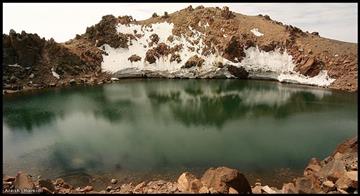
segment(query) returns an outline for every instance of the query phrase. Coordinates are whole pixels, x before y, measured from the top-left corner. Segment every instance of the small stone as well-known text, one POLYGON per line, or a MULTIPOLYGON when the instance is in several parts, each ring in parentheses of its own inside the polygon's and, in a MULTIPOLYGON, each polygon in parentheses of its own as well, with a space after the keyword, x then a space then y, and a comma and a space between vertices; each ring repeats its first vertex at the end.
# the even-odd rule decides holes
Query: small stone
POLYGON ((144 186, 145 188, 146 183, 144 182, 139 183, 136 187, 135 185, 134 191, 140 191, 140 188, 141 190, 144 186))
POLYGON ((257 194, 261 194, 262 193, 261 189, 262 191, 262 186, 254 186, 256 187, 252 188, 252 193, 257 194))
POLYGON ((47 179, 49 180, 39 180, 39 186, 43 188, 46 188, 52 192, 56 191, 55 190, 55 187, 51 181, 52 180, 47 179))
POLYGON ((54 192, 45 187, 42 187, 42 192, 45 193, 50 194, 54 194, 54 192))
POLYGON ((340 189, 338 189, 336 190, 343 194, 348 194, 348 192, 345 192, 347 191, 340 189))
POLYGON ((55 185, 60 185, 64 184, 64 180, 61 178, 57 178, 55 181, 55 185))
POLYGON ((106 189, 107 192, 110 192, 112 190, 112 186, 107 186, 106 189))
POLYGON ((15 177, 9 176, 4 176, 3 179, 3 181, 8 182, 16 180, 15 179, 15 177))
POLYGON ((115 179, 111 179, 111 183, 113 184, 116 184, 117 182, 117 180, 115 179))
POLYGON ((326 181, 322 184, 322 187, 323 191, 327 192, 332 191, 336 189, 335 184, 331 181, 328 180, 326 181))
POLYGON ((30 74, 29 78, 31 79, 34 78, 34 74, 32 74, 34 73, 30 74))
POLYGON ((87 186, 85 187, 80 191, 83 192, 89 192, 93 190, 93 187, 91 186, 87 186))
POLYGON ((69 82, 70 85, 75 85, 76 84, 76 80, 75 79, 71 79, 69 82))
POLYGON ((201 193, 205 194, 210 193, 209 189, 205 186, 204 186, 200 188, 199 193, 201 193))
POLYGON ((323 185, 327 187, 332 188, 335 186, 333 182, 328 180, 324 182, 323 185))
POLYGON ((261 183, 259 182, 257 182, 256 181, 255 186, 261 186, 261 183))
POLYGON ((63 183, 62 187, 66 189, 70 189, 71 187, 69 184, 65 183, 63 183))
POLYGON ((297 193, 296 190, 296 189, 293 183, 286 183, 288 184, 284 184, 282 188, 282 191, 281 192, 286 194, 290 194, 288 193, 292 194, 297 193))
POLYGON ((267 186, 263 186, 262 189, 265 193, 273 194, 277 192, 275 191, 268 186, 266 185, 267 186))
POLYGON ((239 194, 238 191, 231 187, 229 187, 229 189, 228 193, 231 194, 239 194))

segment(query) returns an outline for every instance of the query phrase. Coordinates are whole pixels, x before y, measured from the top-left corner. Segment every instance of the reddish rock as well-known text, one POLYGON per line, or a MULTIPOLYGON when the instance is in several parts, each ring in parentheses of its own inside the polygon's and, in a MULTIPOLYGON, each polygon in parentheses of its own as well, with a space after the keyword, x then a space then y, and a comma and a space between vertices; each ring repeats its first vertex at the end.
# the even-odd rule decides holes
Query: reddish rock
POLYGON ((322 68, 322 62, 317 60, 313 57, 309 57, 303 64, 298 64, 295 68, 294 70, 297 71, 306 76, 313 77, 319 74, 319 73, 322 68))
POLYGON ((202 184, 199 179, 198 180, 195 176, 188 172, 184 172, 186 173, 181 174, 177 181, 178 183, 178 188, 181 192, 192 193, 198 193, 203 185, 202 184))
POLYGON ((133 21, 135 20, 131 17, 133 16, 124 15, 126 16, 119 16, 118 18, 118 22, 121 24, 128 24, 132 22, 133 21))
POLYGON ((227 20, 228 19, 234 18, 236 16, 228 9, 230 8, 226 6, 225 5, 221 11, 221 17, 222 17, 227 20))
POLYGON ((39 182, 38 182, 40 187, 45 188, 51 191, 52 192, 56 191, 55 190, 55 187, 53 183, 52 184, 51 180, 47 179, 48 180, 39 180, 39 182))
POLYGON ((141 61, 141 57, 135 54, 131 56, 127 59, 131 62, 134 62, 141 61))
POLYGON ((164 43, 159 43, 157 47, 155 49, 158 55, 163 56, 167 56, 170 52, 170 47, 164 43))
POLYGON ((15 177, 9 176, 5 175, 7 176, 3 176, 3 181, 7 182, 11 182, 15 180, 15 177))
POLYGON ((333 152, 331 156, 333 156, 337 153, 350 153, 357 152, 358 146, 358 142, 357 137, 356 137, 349 139, 345 141, 336 147, 335 151, 333 152))
POLYGON ((252 193, 252 191, 249 183, 243 174, 236 170, 225 167, 220 167, 216 168, 211 168, 207 170, 204 174, 201 179, 201 182, 206 186, 210 188, 212 188, 216 191, 220 193, 228 193, 230 187, 231 187, 241 194, 248 193, 252 193))
POLYGON ((189 68, 197 66, 197 67, 201 67, 205 60, 201 58, 196 55, 195 55, 191 57, 190 57, 183 67, 181 68, 189 68))
POLYGON ((159 56, 156 51, 155 49, 149 49, 146 53, 145 61, 149 62, 150 64, 155 63, 157 58, 159 58, 159 56))
POLYGON ((151 41, 149 44, 150 47, 154 45, 155 44, 157 44, 159 40, 159 36, 158 35, 154 33, 155 34, 151 34, 149 37, 149 38, 151 41))
POLYGON ((294 184, 292 183, 287 183, 283 185, 282 189, 282 193, 289 194, 293 194, 297 193, 297 191, 294 184))
POLYGON ((275 48, 280 44, 273 41, 272 41, 266 44, 261 45, 259 48, 261 50, 266 51, 264 52, 269 52, 275 50, 275 48))
POLYGON ((170 62, 177 61, 175 62, 179 63, 181 62, 181 58, 179 54, 172 54, 170 58, 170 62))
POLYGON ((126 35, 121 33, 117 33, 116 25, 118 24, 119 20, 112 15, 105 15, 107 16, 103 16, 101 21, 97 24, 93 26, 87 28, 85 35, 86 38, 96 44, 97 47, 99 47, 103 45, 103 44, 107 44, 114 48, 118 48, 119 47, 124 48, 128 48, 128 39, 126 35))
POLYGON ((299 177, 301 178, 297 178, 295 184, 297 194, 298 193, 302 194, 306 194, 315 193, 315 192, 312 188, 312 183, 310 179, 306 177, 299 177))
POLYGON ((27 189, 34 189, 35 187, 35 185, 32 180, 30 176, 25 173, 20 172, 16 175, 14 183, 15 188, 22 190, 27 189))
POLYGON ((243 46, 239 40, 239 37, 235 36, 232 36, 229 41, 225 44, 224 49, 223 47, 224 52, 223 57, 233 62, 241 62, 242 59, 246 56, 243 49, 243 46))

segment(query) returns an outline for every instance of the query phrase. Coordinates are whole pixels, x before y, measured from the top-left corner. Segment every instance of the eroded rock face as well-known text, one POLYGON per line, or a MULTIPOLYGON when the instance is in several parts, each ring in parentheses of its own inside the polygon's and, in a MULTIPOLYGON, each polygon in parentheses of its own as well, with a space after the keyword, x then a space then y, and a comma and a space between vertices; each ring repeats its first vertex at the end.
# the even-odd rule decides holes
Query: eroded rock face
POLYGON ((195 56, 190 57, 183 67, 184 68, 199 67, 201 67, 205 60, 200 57, 197 56, 197 55, 193 55, 195 56))
POLYGON ((78 75, 80 72, 85 71, 88 67, 90 71, 91 69, 92 68, 86 66, 86 62, 82 61, 80 57, 75 54, 71 52, 66 48, 53 41, 50 41, 45 44, 44 50, 46 51, 45 55, 47 56, 49 61, 46 63, 53 67, 54 67, 55 72, 61 76, 62 75, 68 74, 74 76, 74 75, 78 75))
POLYGON ((87 28, 85 35, 85 37, 92 41, 98 47, 102 46, 103 44, 107 44, 112 47, 115 48, 121 47, 122 48, 128 48, 128 38, 125 34, 119 33, 118 33, 116 29, 116 25, 118 24, 118 19, 116 18, 112 15, 105 15, 107 16, 103 16, 101 21, 97 24, 93 26, 87 28))
POLYGON ((236 170, 225 167, 219 167, 217 168, 211 168, 207 170, 204 174, 201 179, 201 182, 210 189, 212 188, 216 191, 220 193, 229 193, 229 189, 230 187, 234 189, 239 193, 252 193, 251 188, 249 183, 243 174, 236 170))
POLYGON ((230 19, 235 17, 235 15, 228 9, 230 8, 226 6, 225 5, 221 11, 221 16, 225 19, 230 19))
POLYGON ((224 52, 223 57, 233 62, 241 62, 241 61, 246 55, 244 52, 244 47, 239 40, 239 37, 237 36, 232 36, 230 40, 226 43, 223 50, 224 52))
POLYGON ((19 34, 12 30, 8 35, 3 34, 3 65, 9 65, 18 64, 24 66, 29 66, 31 67, 38 63, 41 59, 41 53, 45 43, 45 38, 41 39, 37 34, 27 34, 24 30, 19 34))
POLYGON ((297 71, 306 76, 313 77, 319 74, 322 69, 323 65, 323 63, 322 62, 318 60, 313 57, 308 58, 306 57, 293 69, 296 71, 297 71))
POLYGON ((232 65, 224 65, 228 68, 227 69, 230 73, 231 74, 236 77, 240 79, 244 79, 248 78, 249 74, 245 69, 246 68, 241 67, 237 67, 232 65))
POLYGON ((128 24, 134 21, 135 20, 131 17, 133 16, 124 15, 126 16, 119 16, 118 18, 118 22, 121 24, 128 24))

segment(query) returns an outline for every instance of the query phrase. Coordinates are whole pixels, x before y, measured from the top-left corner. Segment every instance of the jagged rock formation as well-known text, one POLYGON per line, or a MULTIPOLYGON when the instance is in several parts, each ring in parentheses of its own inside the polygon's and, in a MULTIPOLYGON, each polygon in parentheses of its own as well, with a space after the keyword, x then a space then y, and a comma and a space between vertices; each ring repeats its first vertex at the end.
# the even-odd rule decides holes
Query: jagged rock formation
POLYGON ((99 23, 87 28, 85 33, 74 38, 64 43, 57 43, 52 40, 41 39, 38 35, 22 33, 18 34, 13 31, 8 35, 3 34, 3 70, 4 74, 3 85, 6 89, 38 88, 36 87, 67 85, 72 78, 78 82, 94 83, 95 79, 109 81, 110 77, 123 77, 118 74, 126 71, 127 75, 137 75, 143 77, 189 78, 253 78, 277 80, 281 82, 290 82, 327 87, 357 92, 357 44, 347 43, 320 37, 318 33, 304 32, 299 28, 273 20, 268 16, 247 16, 230 11, 228 7, 220 8, 206 8, 202 6, 194 8, 190 7, 159 17, 154 15, 147 20, 137 21, 130 16, 123 16, 117 17, 110 15, 103 16, 99 23), (226 64, 230 67, 224 70, 220 65, 226 64), (190 59, 195 56, 199 59, 190 59))

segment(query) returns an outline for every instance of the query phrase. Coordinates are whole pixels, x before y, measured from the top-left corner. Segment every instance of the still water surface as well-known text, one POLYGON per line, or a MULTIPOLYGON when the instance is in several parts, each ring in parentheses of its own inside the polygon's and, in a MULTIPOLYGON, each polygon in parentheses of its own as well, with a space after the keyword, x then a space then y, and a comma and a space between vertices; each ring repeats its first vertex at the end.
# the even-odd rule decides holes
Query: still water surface
POLYGON ((315 157, 322 159, 329 155, 339 143, 357 134, 357 93, 349 93, 263 81, 225 80, 125 80, 118 83, 94 87, 79 87, 47 90, 4 97, 3 122, 3 144, 4 162, 3 169, 5 174, 14 175, 17 171, 22 170, 34 175, 40 175, 44 178, 67 177, 71 180, 78 179, 71 183, 85 184, 90 180, 103 179, 97 184, 100 188, 106 184, 108 179, 114 176, 124 181, 149 178, 169 179, 174 180, 185 170, 200 174, 209 167, 224 166, 236 168, 245 173, 253 183, 257 177, 264 183, 276 185, 285 180, 290 181, 294 176, 301 175, 310 158, 315 157))

